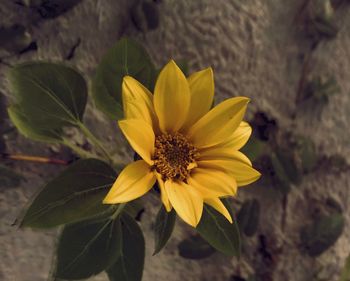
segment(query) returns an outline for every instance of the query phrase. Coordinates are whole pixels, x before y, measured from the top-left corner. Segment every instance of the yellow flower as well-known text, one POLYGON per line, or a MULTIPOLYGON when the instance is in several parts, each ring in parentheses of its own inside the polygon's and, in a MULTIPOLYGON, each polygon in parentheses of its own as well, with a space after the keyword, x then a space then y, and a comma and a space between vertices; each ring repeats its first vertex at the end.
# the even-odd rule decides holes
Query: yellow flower
POLYGON ((183 220, 194 227, 199 223, 205 203, 211 206, 221 213, 232 223, 232 219, 229 213, 219 198, 236 195, 237 187, 252 183, 260 177, 260 173, 253 168, 249 159, 238 150, 248 141, 252 130, 246 122, 242 121, 249 99, 245 97, 237 97, 228 99, 211 109, 214 95, 214 83, 213 72, 211 68, 197 72, 186 78, 174 61, 170 61, 161 71, 157 80, 153 95, 141 84, 130 76, 124 77, 122 89, 125 119, 118 122, 123 133, 130 144, 143 160, 135 161, 124 168, 113 185, 103 202, 107 204, 113 204, 127 202, 142 196, 150 190, 157 180, 161 194, 161 199, 167 211, 173 208, 183 220))

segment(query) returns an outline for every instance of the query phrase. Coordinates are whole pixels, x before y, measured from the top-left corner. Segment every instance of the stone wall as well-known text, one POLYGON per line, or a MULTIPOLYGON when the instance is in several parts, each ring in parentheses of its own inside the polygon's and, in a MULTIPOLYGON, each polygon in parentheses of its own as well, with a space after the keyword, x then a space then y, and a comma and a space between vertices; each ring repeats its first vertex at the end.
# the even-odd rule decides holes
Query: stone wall
MULTIPOLYGON (((238 1, 216 0, 159 0, 160 24, 156 30, 141 34, 130 21, 129 11, 135 1, 121 0, 83 0, 65 13, 51 19, 44 19, 34 11, 30 11, 12 1, 3 0, 0 4, 0 25, 22 24, 26 27, 38 49, 20 54, 1 53, 0 74, 1 93, 7 94, 7 85, 4 74, 10 65, 24 61, 37 60, 66 61, 74 65, 90 79, 104 52, 123 35, 134 37, 144 44, 156 63, 160 66, 172 58, 187 61, 192 72, 211 65, 214 69, 216 88, 216 102, 232 96, 245 95, 252 99, 248 114, 250 118, 257 109, 263 111, 278 120, 279 126, 309 137, 314 141, 319 152, 325 155, 350 155, 349 135, 350 99, 350 17, 345 9, 339 13, 340 31, 335 39, 322 42, 315 52, 315 66, 320 73, 332 73, 337 80, 341 90, 340 94, 332 96, 329 103, 318 118, 300 114, 292 118, 296 110, 295 99, 302 68, 301 57, 307 49, 307 41, 299 33, 294 20, 303 1, 255 0, 238 1)), ((229 280, 233 274, 247 275, 256 273, 263 280, 276 280, 302 281, 319 280, 336 281, 346 256, 350 253, 349 202, 350 179, 348 173, 320 170, 305 177, 300 185, 292 189, 285 204, 266 187, 253 186, 240 190, 237 199, 257 198, 261 205, 261 219, 257 235, 245 241, 244 254, 240 260, 227 258, 218 253, 206 259, 198 261, 185 260, 178 255, 177 244, 191 233, 191 229, 179 221, 173 237, 162 253, 152 258, 153 239, 152 224, 159 203, 150 197, 146 197, 146 212, 143 217, 142 226, 146 234, 147 250, 144 280, 193 281, 229 280), (339 202, 346 216, 346 224, 343 234, 333 247, 317 258, 311 258, 300 251, 299 231, 302 225, 311 221, 312 210, 330 196, 339 202), (265 242, 262 247, 262 236, 265 242)), ((1 189, 0 200, 0 279, 8 281, 39 281, 47 279, 57 231, 39 232, 21 230, 11 226, 21 209, 44 182, 58 173, 62 167, 26 163, 10 162, 10 166, 26 178, 19 187, 1 189)), ((121 145, 120 158, 126 162, 132 159, 131 151, 124 140, 118 136, 116 125, 108 121, 90 104, 86 116, 89 126, 97 133, 106 136, 110 146, 121 145)), ((69 152, 60 148, 34 143, 14 133, 7 141, 8 151, 37 155, 56 155, 69 152)), ((107 280, 103 274, 93 280, 107 280)))

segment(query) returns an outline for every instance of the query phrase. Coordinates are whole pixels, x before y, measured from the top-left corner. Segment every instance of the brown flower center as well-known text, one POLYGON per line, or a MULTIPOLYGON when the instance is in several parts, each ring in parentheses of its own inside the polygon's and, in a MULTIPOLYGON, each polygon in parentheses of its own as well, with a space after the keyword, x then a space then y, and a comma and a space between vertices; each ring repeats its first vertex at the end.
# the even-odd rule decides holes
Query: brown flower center
POLYGON ((155 151, 153 159, 154 160, 154 164, 153 168, 160 174, 161 174, 164 180, 168 179, 184 181, 188 176, 191 168, 190 164, 195 164, 195 159, 198 155, 197 149, 182 135, 178 133, 173 134, 164 134, 156 137, 155 146, 155 151))

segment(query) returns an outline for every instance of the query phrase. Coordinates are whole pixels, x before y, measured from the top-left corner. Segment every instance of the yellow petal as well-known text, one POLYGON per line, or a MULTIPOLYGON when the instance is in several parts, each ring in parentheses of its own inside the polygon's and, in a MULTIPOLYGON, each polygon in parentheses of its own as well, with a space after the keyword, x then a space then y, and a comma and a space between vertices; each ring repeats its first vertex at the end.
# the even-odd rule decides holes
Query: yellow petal
POLYGON ((223 203, 221 201, 219 198, 209 198, 204 200, 205 203, 211 206, 220 213, 227 218, 227 219, 230 223, 234 223, 233 222, 232 218, 230 214, 223 203))
POLYGON ((229 174, 222 171, 208 168, 195 168, 188 179, 188 184, 192 186, 196 189, 201 193, 203 198, 219 197, 224 196, 232 196, 236 194, 237 189, 237 185, 236 181, 233 176, 229 174))
POLYGON ((248 164, 242 161, 238 160, 224 160, 208 160, 198 161, 198 167, 216 169, 227 172, 233 176, 237 182, 237 186, 242 186, 247 185, 255 181, 260 178, 261 174, 256 170, 248 164))
POLYGON ((184 129, 188 128, 192 125, 208 112, 213 102, 214 94, 214 80, 212 68, 208 68, 201 71, 194 73, 187 79, 190 89, 191 96, 189 114, 184 126, 184 129))
POLYGON ((172 59, 166 66, 165 66, 159 75, 156 83, 153 101, 156 113, 159 120, 160 129, 164 132, 169 132, 169 133, 178 131, 184 123, 187 117, 190 104, 190 92, 187 80, 182 72, 172 59))
POLYGON ((249 99, 245 97, 237 97, 228 99, 218 105, 211 110, 192 126, 189 130, 187 135, 192 142, 196 147, 207 147, 215 145, 224 141, 228 139, 238 127, 244 116, 249 99))
POLYGON ((156 180, 155 174, 150 170, 150 166, 143 160, 139 160, 130 164, 124 168, 113 185, 111 189, 103 201, 104 204, 112 204, 128 202, 135 199, 140 197, 146 193, 151 189, 154 184, 156 180))
POLYGON ((225 147, 230 147, 231 149, 238 150, 242 148, 247 142, 251 136, 252 130, 251 126, 246 122, 242 121, 239 126, 229 138, 229 140, 223 144, 221 145, 225 147))
POLYGON ((167 194, 166 191, 164 183, 160 174, 156 173, 156 176, 160 190, 161 194, 161 199, 167 212, 170 212, 172 208, 172 207, 167 194))
POLYGON ((152 128, 149 124, 144 121, 135 119, 128 119, 126 120, 122 120, 118 122, 120 128, 130 144, 133 148, 148 164, 152 165, 153 161, 151 160, 154 150, 155 140, 155 136, 152 128))
POLYGON ((252 166, 252 164, 248 157, 241 152, 233 149, 230 147, 211 147, 204 150, 200 150, 199 155, 199 161, 204 160, 236 160, 241 161, 251 166, 252 166))
POLYGON ((154 128, 158 126, 158 121, 156 115, 154 111, 153 102, 153 97, 149 90, 136 80, 130 76, 125 76, 123 80, 122 89, 122 97, 123 103, 124 115, 126 119, 140 119, 148 123, 154 128))
POLYGON ((179 216, 187 223, 194 227, 196 227, 200 220, 202 214, 203 208, 203 199, 199 193, 192 187, 183 182, 176 182, 169 180, 165 182, 165 188, 171 203, 174 208, 179 216))

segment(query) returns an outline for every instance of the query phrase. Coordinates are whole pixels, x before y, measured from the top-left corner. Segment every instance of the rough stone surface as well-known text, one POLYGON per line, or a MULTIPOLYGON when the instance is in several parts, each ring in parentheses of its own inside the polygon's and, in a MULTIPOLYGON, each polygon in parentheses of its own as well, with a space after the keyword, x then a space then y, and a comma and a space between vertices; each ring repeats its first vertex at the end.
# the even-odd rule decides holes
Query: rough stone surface
MULTIPOLYGON (((300 56, 306 49, 305 39, 300 37, 293 21, 302 1, 256 0, 237 1, 213 0, 194 1, 188 0, 165 0, 160 3, 161 24, 156 30, 143 34, 137 31, 129 19, 129 10, 134 1, 96 0, 83 0, 70 10, 54 19, 43 19, 12 1, 0 1, 0 25, 19 23, 27 26, 39 49, 19 55, 1 55, 0 74, 1 91, 7 95, 7 84, 4 76, 9 64, 38 59, 60 61, 66 60, 71 48, 80 41, 70 62, 89 78, 104 53, 123 33, 140 40, 148 50, 155 62, 161 66, 171 58, 188 61, 191 72, 209 66, 214 67, 217 102, 232 96, 245 95, 252 99, 247 117, 257 110, 263 110, 278 120, 280 128, 288 128, 309 137, 316 143, 318 152, 327 155, 339 154, 350 155, 349 135, 350 99, 350 16, 346 17, 346 8, 341 13, 339 23, 341 27, 336 39, 322 43, 315 52, 315 67, 319 72, 334 74, 341 88, 341 93, 332 97, 319 118, 298 114, 295 120, 291 118, 296 110, 294 102, 302 66, 300 56)), ((147 248, 144 280, 193 281, 229 280, 231 275, 240 273, 244 276, 257 273, 261 280, 281 280, 300 281, 319 280, 336 281, 345 259, 350 252, 349 210, 350 200, 350 180, 348 173, 320 170, 305 177, 298 187, 293 188, 284 207, 280 198, 268 188, 257 185, 241 190, 238 196, 238 201, 248 198, 258 198, 261 204, 262 216, 257 235, 244 241, 244 253, 240 260, 227 258, 218 253, 202 261, 189 261, 179 257, 176 245, 193 231, 181 222, 177 224, 173 238, 159 255, 152 257, 153 242, 152 222, 160 202, 149 196, 145 198, 146 210, 142 223, 147 242, 147 248), (333 247, 317 258, 311 258, 300 251, 299 231, 302 225, 312 221, 312 213, 329 196, 340 202, 346 217, 346 224, 343 234, 333 247), (262 238, 265 246, 262 251, 262 238)), ((56 231, 38 232, 17 229, 11 226, 21 210, 44 182, 58 173, 62 167, 25 163, 7 163, 26 178, 19 187, 1 189, 0 200, 0 280, 13 281, 39 281, 47 279, 56 235, 56 231)), ((120 147, 119 158, 126 162, 132 161, 132 153, 124 140, 118 136, 116 125, 108 121, 90 104, 86 117, 88 125, 98 134, 106 137, 111 147, 120 147)), ((32 142, 12 132, 7 142, 9 151, 37 155, 57 155, 68 151, 32 142)), ((93 280, 106 280, 106 276, 101 274, 93 280)))

